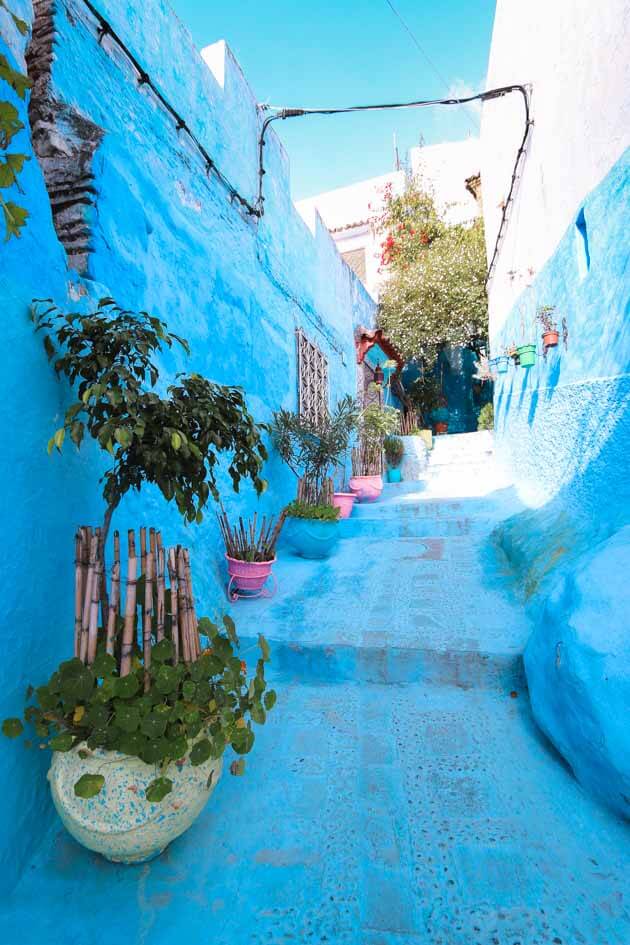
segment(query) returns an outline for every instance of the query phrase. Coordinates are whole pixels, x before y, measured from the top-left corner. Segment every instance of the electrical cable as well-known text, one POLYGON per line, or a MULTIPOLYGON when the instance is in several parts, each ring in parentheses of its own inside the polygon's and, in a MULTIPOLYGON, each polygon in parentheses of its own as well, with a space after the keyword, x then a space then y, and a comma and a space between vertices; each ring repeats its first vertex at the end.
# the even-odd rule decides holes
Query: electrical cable
POLYGON ((492 275, 507 222, 508 209, 514 198, 520 163, 526 149, 531 124, 528 93, 525 86, 515 84, 489 90, 468 96, 416 101, 323 108, 288 108, 272 106, 259 106, 261 111, 275 112, 264 119, 258 141, 258 194, 254 204, 241 195, 237 189, 217 166, 207 150, 181 116, 165 97, 135 56, 105 18, 90 0, 80 0, 98 23, 99 43, 105 35, 110 37, 124 54, 136 72, 139 84, 149 87, 160 103, 175 121, 177 130, 185 132, 204 160, 208 175, 213 173, 227 190, 231 200, 240 204, 250 216, 260 219, 264 216, 263 178, 265 174, 264 161, 265 136, 269 127, 274 121, 311 115, 327 116, 357 112, 404 109, 437 106, 460 106, 475 101, 484 102, 516 92, 521 94, 525 111, 524 131, 516 156, 508 193, 503 209, 494 249, 486 278, 486 286, 492 275))
POLYGON ((118 35, 111 25, 90 0, 80 0, 98 22, 98 32, 99 44, 106 35, 113 40, 137 73, 139 85, 149 87, 163 107, 171 116, 175 120, 177 131, 182 131, 186 134, 202 157, 208 174, 213 173, 219 180, 228 192, 232 201, 237 201, 251 216, 258 217, 262 214, 245 198, 238 191, 221 170, 217 166, 207 150, 181 116, 165 97, 152 80, 147 72, 124 42, 118 35))
MULTIPOLYGON (((384 0, 389 8, 399 21, 403 28, 409 36, 411 40, 434 73, 448 91, 450 90, 450 85, 438 69, 422 46, 412 30, 400 13, 390 0, 384 0)), ((479 122, 473 120, 469 113, 466 116, 469 124, 477 133, 479 130, 479 122)))
POLYGON ((513 200, 521 161, 525 152, 532 122, 530 116, 528 89, 523 85, 515 84, 492 89, 465 97, 410 101, 404 102, 320 108, 282 108, 274 106, 264 106, 264 111, 274 111, 275 113, 267 116, 263 122, 259 139, 259 182, 256 206, 260 217, 264 215, 263 179, 266 172, 264 166, 264 152, 266 132, 274 121, 315 115, 326 116, 361 112, 439 106, 454 106, 466 104, 473 101, 485 102, 518 92, 522 98, 524 109, 524 131, 515 159, 507 197, 504 203, 496 240, 485 281, 486 287, 492 275, 507 222, 508 209, 513 200))

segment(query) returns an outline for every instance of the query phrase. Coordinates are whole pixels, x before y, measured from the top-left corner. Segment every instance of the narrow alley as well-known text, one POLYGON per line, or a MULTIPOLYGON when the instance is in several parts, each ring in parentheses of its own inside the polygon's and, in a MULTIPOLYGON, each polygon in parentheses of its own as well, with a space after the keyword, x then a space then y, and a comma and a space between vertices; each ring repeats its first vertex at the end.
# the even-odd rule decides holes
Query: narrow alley
POLYGON ((57 822, 15 892, 10 923, 23 945, 56 941, 55 929, 64 922, 64 945, 92 945, 106 926, 109 940, 137 945, 208 941, 209 945, 288 945, 295 942, 352 945, 626 945, 630 939, 629 890, 630 862, 626 826, 585 793, 531 719, 521 657, 529 629, 490 537, 496 523, 518 510, 518 500, 493 459, 490 433, 439 438, 422 482, 387 486, 382 503, 362 505, 344 525, 345 535, 336 556, 316 564, 283 555, 277 568, 282 595, 237 606, 242 642, 263 630, 272 645, 272 675, 281 707, 261 733, 245 779, 225 777, 193 830, 178 839, 156 860, 137 867, 113 866, 74 843, 57 822))

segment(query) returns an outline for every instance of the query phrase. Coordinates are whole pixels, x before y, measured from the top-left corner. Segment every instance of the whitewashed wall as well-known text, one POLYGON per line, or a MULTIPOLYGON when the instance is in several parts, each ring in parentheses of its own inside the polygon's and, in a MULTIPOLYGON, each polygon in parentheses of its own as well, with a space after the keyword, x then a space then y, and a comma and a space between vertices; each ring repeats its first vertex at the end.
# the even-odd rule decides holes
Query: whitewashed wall
POLYGON ((479 205, 473 194, 466 189, 466 179, 480 173, 481 166, 480 145, 479 139, 471 137, 462 141, 442 143, 428 146, 411 148, 409 152, 410 171, 413 177, 419 178, 426 184, 433 194, 436 204, 449 224, 469 223, 480 215, 479 205))
MULTIPOLYGON (((498 0, 486 88, 516 83, 531 84, 532 132, 518 192, 489 292, 491 336, 501 328, 517 296, 541 269, 578 213, 583 199, 602 179, 630 144, 630 0, 551 0, 531 0, 526 5, 510 0, 498 0), (524 274, 510 280, 509 270, 524 274)), ((523 109, 518 95, 485 103, 482 114, 481 155, 485 225, 489 255, 494 247, 501 212, 500 204, 506 198, 514 159, 523 128, 523 109)))

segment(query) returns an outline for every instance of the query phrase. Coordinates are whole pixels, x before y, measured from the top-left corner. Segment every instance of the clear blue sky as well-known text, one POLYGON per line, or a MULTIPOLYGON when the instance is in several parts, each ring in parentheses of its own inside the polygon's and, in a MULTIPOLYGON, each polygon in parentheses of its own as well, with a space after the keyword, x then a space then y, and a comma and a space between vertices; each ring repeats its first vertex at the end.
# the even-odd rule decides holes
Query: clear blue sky
MULTIPOLYGON (((258 100, 278 105, 315 107, 442 97, 448 92, 466 94, 484 85, 495 4, 494 0, 392 0, 441 76, 436 75, 384 0, 264 0, 237 0, 231 4, 210 3, 205 0, 171 0, 172 6, 190 30, 198 48, 224 38, 234 51, 258 100)), ((452 107, 357 115, 296 119, 275 125, 291 157, 293 197, 300 198, 390 171, 393 165, 393 133, 397 134, 401 156, 422 137, 427 144, 462 138, 476 130, 477 114, 452 107)))

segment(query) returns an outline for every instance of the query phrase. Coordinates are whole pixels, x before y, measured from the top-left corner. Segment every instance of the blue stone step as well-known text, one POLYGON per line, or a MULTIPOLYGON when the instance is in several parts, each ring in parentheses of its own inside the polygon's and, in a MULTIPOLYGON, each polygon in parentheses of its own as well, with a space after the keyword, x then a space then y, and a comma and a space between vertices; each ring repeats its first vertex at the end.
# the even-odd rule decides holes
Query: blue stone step
MULTIPOLYGON (((316 683, 345 683, 402 685, 420 683, 425 685, 453 687, 465 690, 478 689, 508 693, 515 690, 524 694, 526 687, 522 657, 519 653, 480 652, 475 650, 442 650, 417 647, 403 647, 386 644, 356 646, 349 644, 290 643, 270 637, 272 672, 285 682, 311 684, 316 683)), ((241 638, 243 656, 252 663, 251 670, 258 655, 257 641, 253 638, 241 638)))

